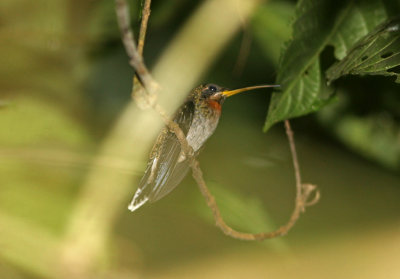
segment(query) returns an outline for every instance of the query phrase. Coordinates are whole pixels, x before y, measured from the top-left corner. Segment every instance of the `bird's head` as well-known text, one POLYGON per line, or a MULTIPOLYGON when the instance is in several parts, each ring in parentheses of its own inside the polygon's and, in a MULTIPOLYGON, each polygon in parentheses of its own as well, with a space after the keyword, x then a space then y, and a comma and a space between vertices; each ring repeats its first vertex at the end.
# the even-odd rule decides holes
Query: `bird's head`
POLYGON ((214 109, 220 111, 222 105, 226 98, 235 95, 239 93, 248 91, 256 89, 274 87, 279 87, 279 85, 260 85, 241 88, 232 90, 219 86, 215 84, 203 84, 195 88, 192 92, 192 97, 195 103, 201 104, 205 104, 214 109))

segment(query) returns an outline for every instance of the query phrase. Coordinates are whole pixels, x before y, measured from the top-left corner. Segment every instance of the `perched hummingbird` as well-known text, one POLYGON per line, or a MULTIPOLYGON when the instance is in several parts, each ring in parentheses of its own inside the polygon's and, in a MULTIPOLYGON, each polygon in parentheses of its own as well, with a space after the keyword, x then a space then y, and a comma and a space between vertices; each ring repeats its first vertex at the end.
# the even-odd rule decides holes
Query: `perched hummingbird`
MULTIPOLYGON (((152 149, 146 170, 141 180, 138 188, 128 209, 134 211, 148 201, 154 202, 160 199, 169 193, 180 183, 187 173, 189 169, 189 163, 175 134, 165 126, 160 133, 152 149)), ((177 111, 174 116, 173 121, 178 124, 186 136, 187 142, 193 149, 195 156, 199 153, 200 149, 208 138, 214 133, 221 115, 221 107, 226 98, 239 93, 260 88, 277 87, 280 85, 260 85, 231 90, 226 89, 214 84, 203 84, 192 90, 181 107, 177 111)))

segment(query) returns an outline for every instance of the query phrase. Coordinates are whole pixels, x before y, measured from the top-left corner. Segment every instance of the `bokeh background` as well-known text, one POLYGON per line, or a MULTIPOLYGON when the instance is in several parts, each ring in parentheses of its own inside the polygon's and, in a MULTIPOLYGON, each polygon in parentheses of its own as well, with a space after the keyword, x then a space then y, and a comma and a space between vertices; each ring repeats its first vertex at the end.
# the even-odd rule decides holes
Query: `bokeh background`
MULTIPOLYGON (((318 185, 322 196, 320 202, 307 210, 287 236, 261 242, 243 242, 226 237, 215 226, 209 210, 192 178, 188 176, 178 188, 162 200, 131 213, 126 209, 145 167, 145 159, 140 162, 142 167, 132 170, 118 156, 96 161, 97 156, 130 99, 133 73, 122 46, 114 12, 114 1, 68 0, 0 1, 0 278, 400 278, 400 176, 400 107, 399 86, 389 79, 377 77, 348 77, 334 84, 338 100, 316 114, 292 120, 304 180, 318 185), (131 189, 121 190, 117 180, 90 192, 85 187, 89 173, 99 165, 115 175, 127 176, 131 189), (81 216, 79 212, 87 204, 94 216, 106 216, 100 221, 89 214, 81 216)), ((269 100, 269 91, 260 91, 236 96, 226 101, 219 126, 199 157, 206 180, 228 223, 240 230, 255 232, 272 230, 285 223, 292 210, 295 190, 291 158, 283 128, 278 124, 266 134, 262 133, 269 100)), ((231 88, 274 82, 281 46, 291 35, 290 24, 295 5, 295 1, 272 0, 261 2, 250 18, 246 19, 198 82, 212 82, 231 88)), ((153 0, 145 53, 146 61, 151 69, 178 31, 205 1, 153 0)), ((137 32, 140 22, 141 1, 131 1, 132 27, 137 32)), ((324 52, 327 61, 333 58, 332 48, 324 52)), ((219 16, 220 10, 210 16, 219 16)))

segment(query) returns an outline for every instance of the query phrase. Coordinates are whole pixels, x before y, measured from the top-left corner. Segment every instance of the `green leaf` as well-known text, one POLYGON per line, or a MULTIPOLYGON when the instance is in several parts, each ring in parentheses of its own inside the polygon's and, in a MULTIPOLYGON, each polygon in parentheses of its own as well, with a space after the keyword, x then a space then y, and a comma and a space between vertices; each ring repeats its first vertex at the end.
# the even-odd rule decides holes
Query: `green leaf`
POLYGON ((379 1, 367 1, 357 1, 349 8, 351 9, 348 14, 344 19, 337 32, 333 36, 331 42, 335 49, 334 53, 336 58, 340 60, 344 58, 352 47, 358 40, 366 35, 377 26, 387 19, 387 13, 384 5, 379 1))
POLYGON ((321 71, 319 63, 320 55, 327 45, 333 45, 336 49, 335 55, 339 57, 344 55, 348 49, 347 45, 351 45, 370 31, 379 23, 386 19, 385 7, 381 1, 334 1, 300 0, 296 8, 295 19, 293 25, 293 38, 287 45, 283 52, 280 63, 277 79, 277 83, 281 85, 281 89, 274 92, 272 96, 264 129, 265 132, 274 124, 285 119, 296 117, 317 111, 329 101, 330 92, 326 90, 325 82, 321 75, 321 71))
POLYGON ((345 75, 373 75, 396 76, 396 82, 400 84, 400 73, 395 67, 400 65, 400 17, 388 21, 382 24, 373 32, 362 38, 348 53, 342 60, 328 69, 327 74, 328 81, 331 82, 345 75))

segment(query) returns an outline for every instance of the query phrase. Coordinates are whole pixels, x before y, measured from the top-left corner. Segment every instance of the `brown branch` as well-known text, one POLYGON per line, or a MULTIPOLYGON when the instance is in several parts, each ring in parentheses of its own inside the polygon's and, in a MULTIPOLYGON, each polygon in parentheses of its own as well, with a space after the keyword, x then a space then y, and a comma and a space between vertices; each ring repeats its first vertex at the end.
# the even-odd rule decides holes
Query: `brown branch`
MULTIPOLYGON (((139 55, 143 57, 143 53, 144 45, 147 29, 148 20, 150 15, 150 10, 151 0, 145 0, 145 1, 142 12, 142 17, 140 29, 139 34, 138 47, 137 47, 139 55)), ((135 74, 133 78, 133 85, 131 95, 135 102, 138 106, 144 109, 148 107, 149 107, 149 103, 145 97, 142 95, 146 94, 146 93, 139 80, 136 74, 135 74)))
MULTIPOLYGON (((175 133, 181 145, 182 149, 189 161, 195 179, 208 205, 212 211, 217 225, 225 234, 234 238, 245 240, 262 240, 279 236, 286 234, 293 226, 307 206, 314 204, 318 201, 319 197, 318 191, 312 201, 308 201, 310 195, 315 191, 316 186, 309 184, 302 184, 300 174, 296 151, 293 137, 293 133, 287 120, 285 122, 286 133, 288 137, 293 161, 296 180, 296 193, 295 208, 287 224, 272 232, 260 233, 247 233, 236 231, 228 225, 224 221, 214 198, 208 189, 203 177, 199 162, 194 157, 192 148, 188 143, 184 134, 179 125, 172 121, 161 106, 151 97, 156 95, 159 86, 153 79, 143 61, 143 58, 135 44, 133 33, 131 29, 127 4, 125 0, 115 0, 118 23, 122 34, 122 39, 127 53, 130 59, 130 64, 135 70, 143 86, 149 94, 144 94, 140 96, 160 115, 169 129, 175 133)), ((140 37, 142 44, 140 48, 143 50, 144 39, 150 8, 150 1, 146 1, 144 8, 142 24, 141 30, 144 30, 140 37)))
POLYGON ((293 164, 295 176, 296 186, 296 202, 301 197, 302 189, 300 170, 297 155, 296 149, 295 145, 293 132, 290 125, 289 120, 285 120, 284 124, 289 143, 293 164))
POLYGON ((126 52, 130 59, 129 62, 132 67, 136 70, 136 74, 139 78, 141 82, 148 92, 149 93, 154 93, 158 89, 158 85, 153 79, 146 66, 141 55, 140 55, 136 46, 132 30, 130 27, 130 19, 128 7, 126 0, 115 0, 116 5, 116 9, 117 19, 121 33, 123 42, 126 52))
MULTIPOLYGON (((174 122, 170 118, 162 107, 156 103, 156 96, 159 85, 154 80, 144 63, 142 56, 138 51, 143 50, 143 46, 140 49, 136 47, 133 32, 130 26, 130 21, 128 5, 126 0, 115 0, 116 4, 116 11, 118 23, 121 33, 122 39, 126 52, 130 59, 130 65, 136 70, 136 74, 139 78, 143 86, 149 94, 148 95, 142 94, 136 98, 141 104, 145 103, 149 105, 158 112, 169 129, 175 133, 180 143, 185 154, 190 156, 193 152, 189 144, 187 143, 185 135, 178 125, 174 122)), ((141 29, 142 34, 140 39, 143 45, 144 44, 145 33, 147 29, 147 24, 150 13, 150 1, 146 0, 142 13, 143 17, 141 29)))
POLYGON ((299 218, 301 213, 304 212, 306 207, 315 204, 318 200, 320 196, 318 191, 317 191, 313 200, 309 202, 307 202, 311 194, 316 190, 316 186, 309 184, 302 184, 297 156, 293 134, 288 120, 285 121, 285 126, 292 156, 296 181, 296 194, 295 207, 289 220, 285 225, 272 232, 260 233, 252 234, 254 233, 244 233, 235 230, 225 223, 222 217, 214 198, 208 189, 204 180, 198 161, 194 160, 191 165, 192 167, 193 175, 199 187, 201 192, 205 198, 208 206, 212 209, 213 215, 217 226, 227 235, 237 239, 246 240, 261 240, 268 239, 287 234, 288 232, 294 225, 299 218))
POLYGON ((138 46, 138 52, 140 56, 143 56, 143 52, 145 39, 146 35, 148 22, 151 11, 150 8, 151 4, 151 0, 145 0, 144 6, 142 10, 142 17, 140 29, 139 33, 138 46))

